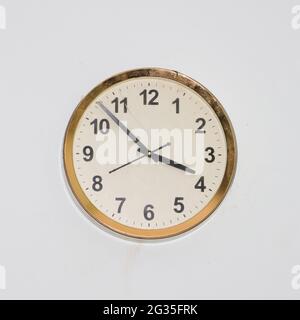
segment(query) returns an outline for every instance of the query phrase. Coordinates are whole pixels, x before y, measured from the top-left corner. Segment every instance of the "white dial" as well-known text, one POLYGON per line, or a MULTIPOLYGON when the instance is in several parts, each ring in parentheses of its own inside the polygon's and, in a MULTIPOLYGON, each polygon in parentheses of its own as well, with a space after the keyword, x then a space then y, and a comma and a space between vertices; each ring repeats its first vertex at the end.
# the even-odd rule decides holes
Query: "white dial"
POLYGON ((72 164, 72 180, 66 166, 70 184, 78 199, 87 211, 100 222, 114 230, 130 236, 153 238, 169 236, 185 231, 202 221, 209 214, 208 207, 214 202, 224 180, 228 161, 228 144, 223 125, 219 117, 208 99, 192 87, 171 77, 166 77, 160 73, 153 75, 140 73, 140 75, 123 79, 120 75, 115 83, 107 82, 94 90, 79 107, 80 116, 75 112, 69 126, 73 125, 69 149, 65 146, 65 158, 70 157, 72 164), (77 188, 71 184, 76 181, 77 188))

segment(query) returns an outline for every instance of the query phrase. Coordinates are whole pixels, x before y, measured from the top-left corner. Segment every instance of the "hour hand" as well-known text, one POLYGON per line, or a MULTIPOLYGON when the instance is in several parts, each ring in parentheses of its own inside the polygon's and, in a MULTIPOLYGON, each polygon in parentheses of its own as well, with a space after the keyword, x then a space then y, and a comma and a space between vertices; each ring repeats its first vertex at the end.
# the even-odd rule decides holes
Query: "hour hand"
POLYGON ((147 150, 147 153, 140 149, 138 149, 138 151, 150 157, 156 162, 160 162, 178 169, 194 174, 196 173, 194 170, 184 165, 174 161, 174 160, 167 158, 163 156, 150 151, 150 154, 147 150))

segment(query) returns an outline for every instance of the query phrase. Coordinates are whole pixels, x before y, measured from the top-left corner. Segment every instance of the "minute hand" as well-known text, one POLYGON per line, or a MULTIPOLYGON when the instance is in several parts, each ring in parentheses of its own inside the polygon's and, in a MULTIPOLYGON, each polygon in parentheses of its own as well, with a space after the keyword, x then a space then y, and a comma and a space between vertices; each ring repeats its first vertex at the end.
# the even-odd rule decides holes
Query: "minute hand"
MULTIPOLYGON (((151 152, 151 158, 156 162, 161 162, 165 164, 169 165, 176 168, 190 173, 195 174, 195 171, 192 169, 171 159, 165 157, 157 154, 153 152, 151 152)), ((138 151, 145 154, 141 149, 138 149, 138 151)))
POLYGON ((118 118, 105 106, 104 106, 102 102, 99 101, 95 103, 113 120, 129 137, 130 137, 139 147, 142 153, 148 155, 151 151, 134 135, 118 118))

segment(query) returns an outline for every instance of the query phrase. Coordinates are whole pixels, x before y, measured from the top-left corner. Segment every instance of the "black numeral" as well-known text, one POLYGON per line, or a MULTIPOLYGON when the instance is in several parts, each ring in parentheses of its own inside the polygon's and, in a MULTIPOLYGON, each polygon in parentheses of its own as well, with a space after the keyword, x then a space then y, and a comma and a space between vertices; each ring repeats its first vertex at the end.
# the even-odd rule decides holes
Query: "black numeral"
POLYGON ((94 134, 98 134, 99 129, 101 133, 106 134, 107 134, 110 128, 110 124, 108 120, 107 119, 103 119, 99 121, 97 120, 99 119, 95 119, 89 124, 92 125, 94 128, 94 134))
POLYGON ((92 180, 93 180, 93 184, 92 187, 94 191, 101 191, 103 187, 102 182, 102 177, 100 176, 94 176, 92 180))
POLYGON ((176 112, 178 115, 179 111, 179 98, 177 98, 171 103, 174 104, 175 104, 176 108, 176 112))
POLYGON ((184 205, 182 201, 185 199, 182 197, 176 197, 174 203, 174 210, 175 212, 180 213, 184 211, 184 205))
POLYGON ((120 203, 118 209, 118 213, 121 213, 121 210, 126 199, 127 198, 120 197, 116 197, 115 199, 116 201, 120 201, 120 203))
POLYGON ((204 150, 208 152, 208 156, 211 158, 205 158, 205 161, 209 163, 210 163, 214 162, 215 158, 214 151, 215 151, 212 147, 208 147, 204 150))
POLYGON ((126 97, 123 99, 119 101, 119 99, 117 96, 115 99, 110 102, 113 104, 115 104, 115 113, 118 113, 119 111, 119 107, 122 103, 123 105, 123 112, 126 113, 127 113, 127 99, 126 97))
POLYGON ((202 193, 203 191, 204 193, 204 191, 206 188, 204 181, 204 176, 201 176, 197 183, 196 182, 195 189, 200 189, 202 193))
POLYGON ((204 133, 207 131, 203 130, 203 129, 206 123, 205 119, 203 118, 198 118, 197 120, 196 118, 196 123, 200 123, 200 124, 197 130, 196 129, 196 133, 204 133))
POLYGON ((93 159, 94 153, 93 148, 90 146, 85 146, 83 149, 83 153, 85 157, 82 158, 86 161, 91 161, 93 159))
POLYGON ((149 221, 154 219, 154 214, 153 209, 154 209, 153 205, 149 205, 151 204, 147 205, 146 205, 144 209, 144 215, 145 219, 149 221))
POLYGON ((159 95, 158 91, 154 89, 149 90, 144 89, 140 94, 140 96, 143 96, 143 104, 146 105, 157 105, 159 104, 158 101, 156 101, 159 95), (148 95, 150 97, 148 98, 148 95), (149 99, 150 99, 151 100, 147 100, 149 99))

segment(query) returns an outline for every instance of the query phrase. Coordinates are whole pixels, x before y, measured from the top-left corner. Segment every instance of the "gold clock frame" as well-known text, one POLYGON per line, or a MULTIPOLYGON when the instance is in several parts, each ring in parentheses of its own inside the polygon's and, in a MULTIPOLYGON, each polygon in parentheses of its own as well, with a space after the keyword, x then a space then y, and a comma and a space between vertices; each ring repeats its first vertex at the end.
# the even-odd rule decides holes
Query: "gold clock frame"
POLYGON ((83 209, 100 224, 120 234, 131 237, 145 239, 157 239, 166 238, 178 235, 191 229, 198 225, 214 212, 225 196, 233 180, 236 168, 237 156, 237 149, 234 131, 229 118, 221 104, 211 92, 201 84, 189 77, 176 71, 160 68, 145 68, 131 70, 115 75, 101 83, 89 92, 78 105, 72 115, 69 122, 65 133, 63 155, 65 173, 70 187, 75 197, 83 209), (115 84, 129 79, 149 76, 147 77, 154 77, 164 78, 176 81, 190 88, 200 95, 211 107, 219 119, 224 130, 227 146, 227 163, 223 179, 219 188, 214 196, 205 207, 191 218, 177 225, 165 228, 157 229, 140 229, 124 225, 112 219, 96 208, 87 197, 81 188, 75 172, 73 161, 73 142, 75 133, 78 123, 86 109, 95 98, 106 89, 115 84))

